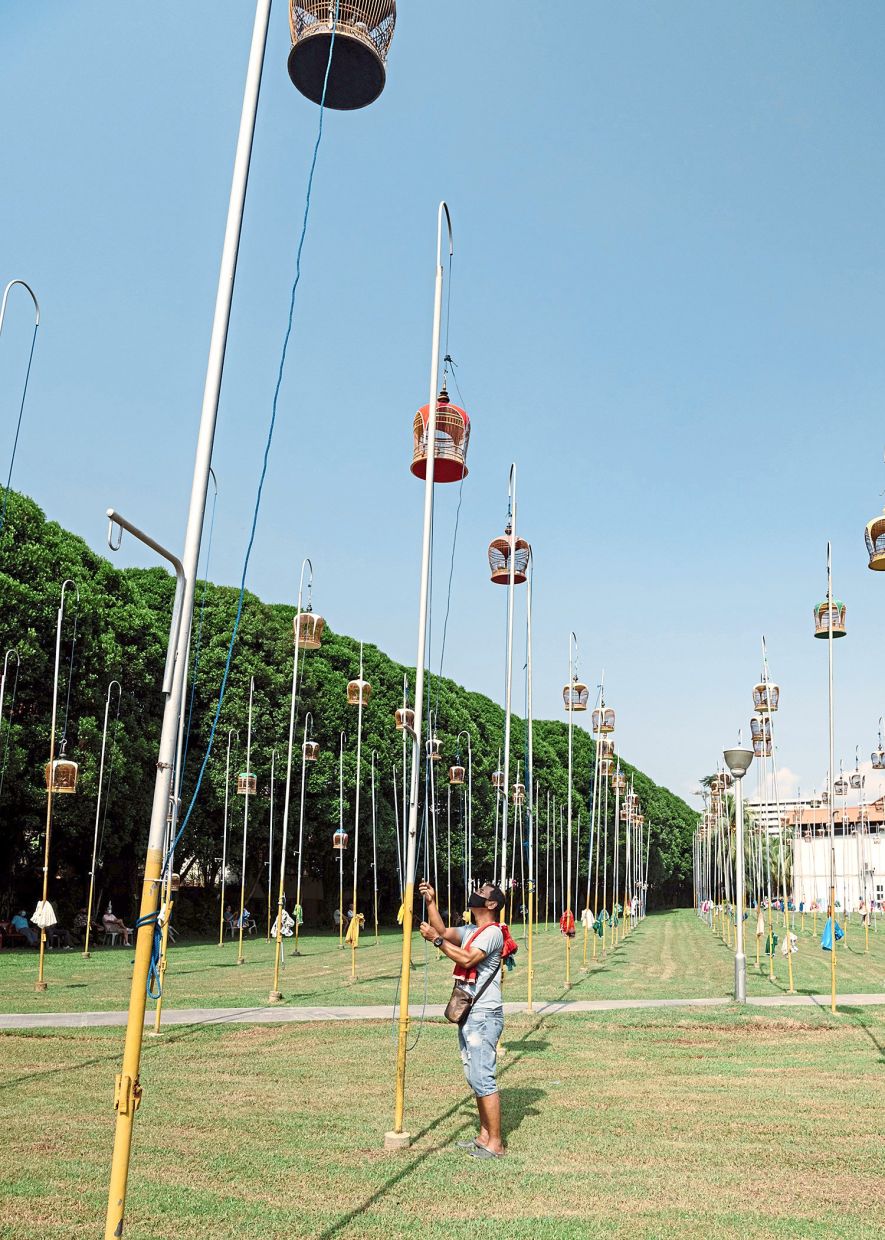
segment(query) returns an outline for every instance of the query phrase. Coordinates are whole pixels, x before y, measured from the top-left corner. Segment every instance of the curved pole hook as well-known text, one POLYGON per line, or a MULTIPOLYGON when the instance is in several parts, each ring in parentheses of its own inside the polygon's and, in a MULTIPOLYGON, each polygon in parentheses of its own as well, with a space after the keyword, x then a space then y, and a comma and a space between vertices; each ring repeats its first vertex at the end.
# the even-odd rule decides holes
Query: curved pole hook
POLYGON ((450 259, 453 255, 453 237, 451 217, 447 204, 444 200, 440 202, 438 210, 438 233, 437 256, 437 266, 442 268, 442 235, 443 217, 445 217, 448 235, 448 251, 450 259))
POLYGON ((5 316, 6 308, 10 290, 17 285, 23 287, 30 296, 33 302, 35 310, 35 328, 39 326, 40 322, 40 313, 38 300, 31 287, 24 280, 16 278, 12 280, 6 285, 0 307, 0 332, 2 332, 2 328, 5 316))

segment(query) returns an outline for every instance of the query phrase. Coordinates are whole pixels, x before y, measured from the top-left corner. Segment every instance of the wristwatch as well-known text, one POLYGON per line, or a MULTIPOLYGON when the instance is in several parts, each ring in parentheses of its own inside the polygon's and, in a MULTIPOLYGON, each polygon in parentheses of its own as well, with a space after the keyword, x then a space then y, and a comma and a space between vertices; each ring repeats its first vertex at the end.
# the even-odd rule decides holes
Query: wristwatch
POLYGON ((444 940, 442 936, 437 936, 433 941, 433 946, 439 949, 442 947, 444 940))

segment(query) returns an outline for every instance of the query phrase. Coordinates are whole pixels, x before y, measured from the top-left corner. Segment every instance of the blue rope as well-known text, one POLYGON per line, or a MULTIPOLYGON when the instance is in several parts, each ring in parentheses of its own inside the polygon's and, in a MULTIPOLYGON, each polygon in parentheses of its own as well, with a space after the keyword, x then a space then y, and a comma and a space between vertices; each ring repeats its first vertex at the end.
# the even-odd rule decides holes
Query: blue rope
POLYGON ((325 102, 337 29, 340 0, 336 0, 329 52, 321 97, 318 130, 310 166, 302 225, 296 256, 296 272, 291 292, 287 325, 282 348, 273 400, 270 420, 248 542, 243 565, 236 613, 223 673, 217 706, 193 793, 180 828, 164 859, 163 872, 165 874, 173 854, 188 824, 197 800, 213 746, 228 681, 232 658, 243 609, 248 568, 253 547, 277 414, 278 402, 292 330, 297 291, 300 282, 302 253, 308 226, 313 182, 323 133, 325 102))
POLYGON ((19 439, 24 407, 29 381, 33 356, 35 347, 38 324, 35 323, 32 339, 16 429, 5 490, 2 509, 0 513, 0 533, 4 528, 13 467, 19 439))
POLYGON ((162 990, 159 966, 162 949, 162 931, 158 923, 158 912, 156 911, 138 919, 135 924, 135 932, 145 926, 153 924, 153 932, 148 977, 146 987, 147 996, 152 1000, 158 1000, 162 995, 162 990))

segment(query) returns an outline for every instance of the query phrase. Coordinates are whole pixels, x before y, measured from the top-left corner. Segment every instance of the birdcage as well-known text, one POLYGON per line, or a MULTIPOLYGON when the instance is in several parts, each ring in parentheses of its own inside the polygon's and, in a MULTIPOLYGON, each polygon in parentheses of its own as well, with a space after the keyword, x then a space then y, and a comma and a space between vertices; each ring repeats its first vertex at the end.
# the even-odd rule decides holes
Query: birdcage
POLYGON ((524 804, 526 793, 525 784, 518 782, 512 786, 511 800, 514 805, 519 805, 524 804))
POLYGON ((601 758, 600 759, 600 770, 602 775, 606 776, 610 775, 614 768, 614 758, 610 756, 606 756, 601 758))
POLYGON ((401 707, 395 711, 395 723, 397 731, 403 731, 414 732, 415 714, 413 708, 401 707))
POLYGON ((58 758, 44 765, 44 775, 47 791, 51 791, 53 795, 62 794, 72 794, 76 792, 78 776, 78 764, 65 756, 65 742, 62 741, 58 758))
POLYGON ((459 786, 464 784, 466 772, 464 767, 456 764, 450 767, 449 772, 449 784, 459 786))
POLYGON ((591 729, 594 733, 601 734, 611 734, 615 729, 615 710, 609 707, 602 707, 593 709, 591 720, 591 729))
POLYGON ((849 783, 845 778, 840 776, 835 782, 833 787, 834 795, 841 797, 846 796, 849 790, 849 783))
POLYGON ((851 789, 858 790, 864 788, 865 778, 860 772, 856 771, 849 774, 849 784, 851 789))
POLYGON ((820 801, 821 805, 829 805, 829 792, 826 788, 821 794, 820 801))
POLYGON ((885 770, 885 749, 879 748, 871 753, 871 763, 874 770, 885 770))
POLYGON ((493 788, 500 790, 504 788, 504 772, 500 769, 493 772, 491 776, 491 781, 493 788))
POLYGON ((777 712, 779 702, 779 686, 769 681, 763 680, 755 685, 753 691, 753 706, 755 711, 759 713, 777 712))
POLYGON ((319 742, 311 740, 305 740, 303 744, 303 760, 306 762, 317 762, 319 754, 319 742))
MULTIPOLYGON (((447 391, 444 386, 438 398, 435 433, 434 468, 434 483, 449 483, 459 481, 468 475, 466 459, 470 433, 470 421, 466 410, 450 403, 447 391)), ((421 408, 415 415, 413 427, 413 458, 410 471, 417 477, 425 480, 428 451, 427 445, 429 405, 421 408)))
POLYGON ((772 747, 770 739, 766 740, 761 736, 753 740, 753 751, 755 758, 772 757, 772 747))
POLYGON ((833 639, 844 637, 846 633, 846 606, 841 600, 833 599, 831 609, 827 599, 815 606, 814 613, 815 629, 814 634, 815 638, 828 639, 832 627, 832 635, 833 639))
POLYGON ((344 829, 339 827, 333 834, 333 850, 342 852, 348 848, 348 834, 344 829))
POLYGON ((491 581, 496 584, 509 585, 512 559, 514 584, 523 584, 526 580, 530 555, 530 544, 521 538, 513 539, 511 526, 508 521, 504 536, 494 539, 488 546, 488 557, 491 581))
POLYGON ((256 795, 257 789, 257 777, 253 772, 245 771, 239 773, 237 777, 237 795, 247 795, 251 796, 256 795))
POLYGON ((640 827, 644 826, 645 820, 645 815, 641 812, 637 812, 634 816, 633 820, 635 825, 640 827))
POLYGON ((771 721, 768 715, 753 715, 750 721, 751 737, 754 742, 758 739, 770 745, 772 740, 771 721))
POLYGON ((866 524, 865 538, 869 559, 868 568, 879 571, 885 570, 885 511, 883 514, 876 517, 866 524))
POLYGON ((358 678, 349 682, 347 686, 347 704, 354 706, 367 706, 371 692, 371 687, 369 683, 361 678, 358 678))
POLYGON ((632 792, 627 794, 626 801, 626 805, 633 811, 637 811, 639 808, 639 798, 638 794, 632 792))
POLYGON ((426 742, 426 752, 428 760, 436 762, 441 760, 441 740, 433 734, 426 742))
POLYGON ((614 742, 608 739, 600 738, 597 742, 597 748, 601 760, 611 760, 614 758, 615 750, 614 742))
POLYGON ((293 618, 294 636, 298 648, 304 650, 312 650, 320 648, 325 625, 324 618, 308 609, 299 613, 293 618))
POLYGON ((382 92, 386 81, 386 62, 396 23, 396 0, 290 0, 289 14, 292 45, 288 60, 288 74, 298 90, 313 102, 336 110, 354 110, 371 104, 382 92))
POLYGON ((626 776, 617 769, 612 776, 611 785, 614 792, 621 794, 625 792, 627 784, 626 776))
POLYGON ((563 687, 563 701, 566 712, 581 712, 586 711, 589 694, 588 686, 574 677, 573 682, 563 687))

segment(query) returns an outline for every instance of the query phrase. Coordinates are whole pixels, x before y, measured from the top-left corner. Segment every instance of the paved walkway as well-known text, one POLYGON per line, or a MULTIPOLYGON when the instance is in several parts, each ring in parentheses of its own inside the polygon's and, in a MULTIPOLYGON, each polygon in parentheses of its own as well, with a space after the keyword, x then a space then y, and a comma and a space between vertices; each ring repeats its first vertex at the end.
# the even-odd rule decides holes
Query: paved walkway
MULTIPOLYGON (((335 1021, 390 1020, 394 1017, 389 1005, 354 1007, 285 1007, 164 1009, 163 1025, 222 1024, 326 1023, 335 1021)), ((706 998, 590 1000, 535 1002, 534 1013, 538 1016, 623 1010, 689 1007, 724 1007, 733 1003, 729 997, 706 998)), ((126 1025, 127 1012, 106 1011, 102 1012, 0 1014, 0 1029, 109 1027, 126 1025)), ((748 1007, 803 1007, 814 1006, 830 1009, 830 995, 783 995, 748 998, 748 1007)), ((885 993, 839 994, 837 1002, 840 1007, 885 1005, 885 993)), ((443 1016, 443 1005, 428 1005, 426 1010, 418 1005, 410 1007, 410 1016, 438 1018, 443 1016)), ((504 1003, 505 1014, 525 1013, 528 1005, 521 1003, 504 1003)), ((154 1017, 152 1010, 145 1015, 145 1024, 152 1024, 154 1017)))

